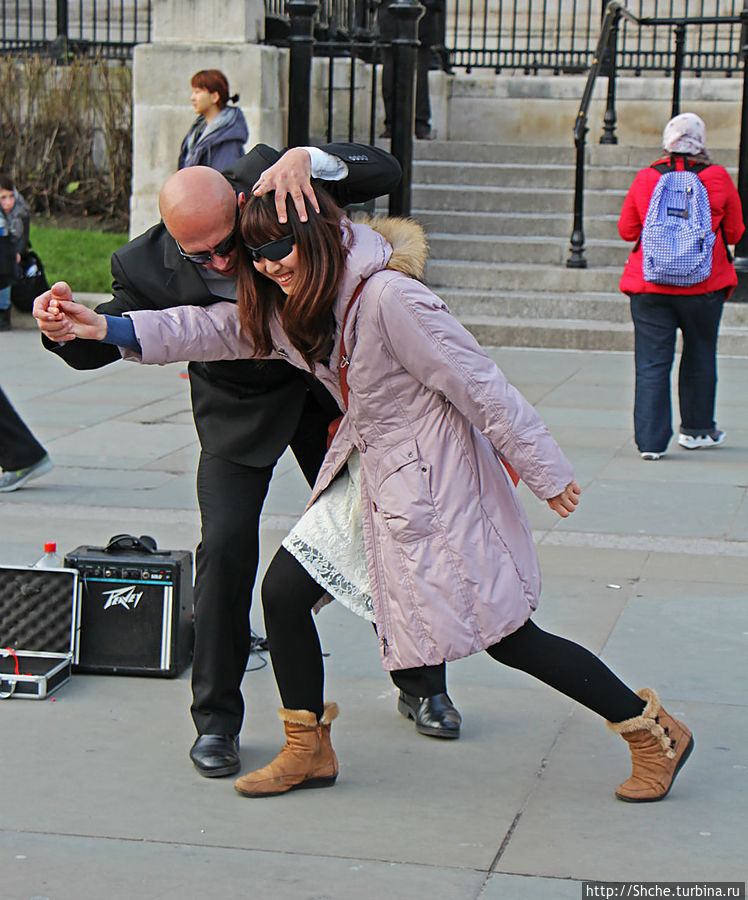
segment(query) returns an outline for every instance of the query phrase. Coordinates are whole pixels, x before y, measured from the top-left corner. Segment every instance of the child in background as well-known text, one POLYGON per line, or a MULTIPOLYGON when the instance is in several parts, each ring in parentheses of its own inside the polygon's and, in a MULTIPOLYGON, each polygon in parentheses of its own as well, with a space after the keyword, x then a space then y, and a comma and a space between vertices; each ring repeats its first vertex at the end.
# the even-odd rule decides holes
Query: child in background
POLYGON ((30 219, 28 206, 22 196, 18 193, 10 176, 0 172, 0 246, 0 265, 0 331, 10 330, 10 289, 17 276, 18 265, 29 244, 29 231, 30 219))

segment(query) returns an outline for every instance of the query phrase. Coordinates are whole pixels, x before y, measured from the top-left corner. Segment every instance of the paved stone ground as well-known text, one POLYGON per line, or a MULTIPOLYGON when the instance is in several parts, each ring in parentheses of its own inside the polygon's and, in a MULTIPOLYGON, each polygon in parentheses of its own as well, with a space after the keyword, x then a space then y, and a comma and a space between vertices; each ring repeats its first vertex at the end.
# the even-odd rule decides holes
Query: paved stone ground
MULTIPOLYGON (((328 606, 318 621, 327 660, 327 694, 342 707, 332 732, 342 771, 335 789, 253 801, 235 795, 230 779, 206 780, 197 776, 185 755, 193 739, 188 672, 175 679, 75 675, 51 701, 7 700, 0 705, 0 897, 4 900, 116 900, 252 896, 281 900, 558 898, 580 898, 582 880, 744 881, 748 768, 746 698, 748 528, 748 358, 720 358, 718 418, 729 440, 715 451, 689 453, 676 447, 659 463, 641 462, 631 439, 632 361, 629 354, 496 348, 488 351, 539 410, 574 464, 585 494, 575 516, 562 522, 526 491, 522 493, 539 546, 545 587, 536 622, 591 647, 633 687, 654 686, 671 712, 686 719, 695 733, 696 749, 665 803, 624 805, 612 793, 629 771, 627 747, 592 714, 523 675, 498 666, 484 655, 449 665, 450 693, 465 717, 460 742, 441 742, 420 736, 395 712, 395 690, 381 669, 371 629, 343 609, 328 606)), ((45 540, 56 540, 63 553, 81 544, 102 544, 116 532, 151 533, 163 549, 193 549, 200 533, 193 488, 197 448, 182 367, 140 368, 122 363, 95 372, 75 372, 41 349, 36 333, 18 329, 0 336, 0 383, 55 459, 50 474, 0 499, 0 564, 33 564, 45 540)), ((244 686, 248 706, 242 737, 243 771, 265 764, 282 744, 273 675, 263 656, 252 655, 244 686)), ((277 469, 262 524, 263 566, 306 499, 305 485, 292 460, 284 458, 277 469)), ((263 632, 258 603, 252 624, 263 632)))

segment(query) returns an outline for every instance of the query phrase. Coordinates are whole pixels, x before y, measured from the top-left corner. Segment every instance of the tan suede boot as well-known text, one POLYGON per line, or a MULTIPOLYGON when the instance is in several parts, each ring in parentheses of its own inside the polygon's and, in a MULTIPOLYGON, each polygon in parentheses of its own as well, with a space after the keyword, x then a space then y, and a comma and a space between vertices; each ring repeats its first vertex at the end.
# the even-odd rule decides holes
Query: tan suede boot
POLYGON ((278 755, 269 765, 239 778, 235 783, 235 789, 244 796, 254 797, 273 796, 295 789, 333 786, 338 774, 338 762, 330 741, 330 724, 338 716, 338 705, 326 702, 322 719, 318 722, 314 713, 306 710, 279 709, 279 715, 284 724, 286 735, 286 744, 278 755))
POLYGON ((643 688, 637 695, 647 703, 641 715, 618 723, 607 722, 608 728, 621 736, 629 743, 632 761, 632 776, 616 788, 616 797, 627 802, 650 802, 663 799, 669 791, 676 776, 688 758, 693 748, 694 742, 691 732, 683 723, 669 715, 661 706, 658 696, 653 689, 643 688))

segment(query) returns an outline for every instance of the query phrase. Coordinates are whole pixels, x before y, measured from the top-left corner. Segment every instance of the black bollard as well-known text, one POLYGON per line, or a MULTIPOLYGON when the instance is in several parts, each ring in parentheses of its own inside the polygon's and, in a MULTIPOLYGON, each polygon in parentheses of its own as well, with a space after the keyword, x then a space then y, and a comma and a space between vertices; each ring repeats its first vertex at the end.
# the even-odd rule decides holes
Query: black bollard
POLYGON ((314 42, 313 31, 313 20, 318 8, 318 0, 287 0, 287 8, 290 19, 289 46, 290 50, 289 69, 289 94, 287 134, 289 147, 309 145, 310 97, 311 68, 314 42))
POLYGON ((389 6, 389 11, 395 20, 396 36, 392 41, 394 78, 391 151, 400 164, 402 171, 402 178, 396 189, 389 195, 389 215, 406 216, 410 215, 415 97, 414 83, 418 40, 417 36, 418 22, 425 10, 417 0, 399 0, 389 6))

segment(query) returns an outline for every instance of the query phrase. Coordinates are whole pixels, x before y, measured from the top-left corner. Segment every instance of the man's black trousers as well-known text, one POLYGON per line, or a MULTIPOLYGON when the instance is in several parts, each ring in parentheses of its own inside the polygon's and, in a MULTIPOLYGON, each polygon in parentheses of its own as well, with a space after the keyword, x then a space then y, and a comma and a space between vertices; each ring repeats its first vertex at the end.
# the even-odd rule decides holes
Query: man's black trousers
MULTIPOLYGON (((201 516, 202 534, 196 553, 195 602, 195 642, 192 676, 193 701, 191 711, 198 733, 239 734, 245 709, 240 688, 250 650, 249 614, 258 564, 260 515, 275 464, 264 467, 253 467, 226 460, 203 451, 200 457, 197 476, 197 493, 201 516)), ((311 393, 291 447, 307 480, 312 484, 324 457, 327 420, 311 393)), ((392 674, 397 685, 418 696, 429 696, 446 691, 444 664, 392 674)))

